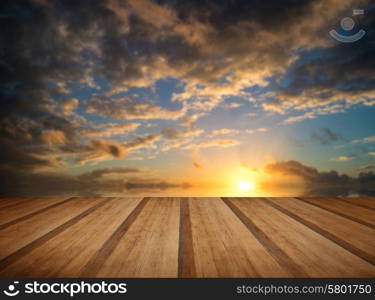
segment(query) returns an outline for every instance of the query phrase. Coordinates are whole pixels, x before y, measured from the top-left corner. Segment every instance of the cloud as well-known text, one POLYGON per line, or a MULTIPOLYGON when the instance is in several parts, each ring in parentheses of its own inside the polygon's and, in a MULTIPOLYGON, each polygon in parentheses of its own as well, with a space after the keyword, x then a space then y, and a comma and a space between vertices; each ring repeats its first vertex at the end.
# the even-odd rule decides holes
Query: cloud
POLYGON ((90 162, 96 163, 101 161, 113 159, 124 159, 128 154, 130 152, 143 148, 151 148, 155 147, 155 143, 160 139, 161 135, 159 134, 153 134, 135 138, 129 142, 123 143, 111 140, 94 139, 83 145, 71 145, 71 147, 68 146, 63 148, 63 151, 72 155, 78 155, 76 161, 79 165, 83 165, 90 162))
POLYGON ((249 129, 245 130, 246 133, 251 134, 262 132, 266 132, 269 130, 266 128, 257 128, 255 129, 249 129))
POLYGON ((38 5, 44 5, 42 6, 47 5, 48 5, 50 0, 33 0, 34 3, 38 5))
POLYGON ((178 119, 184 116, 186 112, 185 108, 173 110, 164 109, 159 106, 149 103, 140 103, 129 98, 119 98, 109 99, 94 97, 87 101, 84 105, 86 108, 86 113, 104 116, 111 119, 126 120, 132 120, 136 119, 143 120, 157 119, 174 120, 178 119))
POLYGON ((286 161, 284 162, 277 162, 272 164, 268 164, 265 168, 266 172, 273 173, 280 173, 286 175, 292 175, 297 176, 303 179, 308 182, 314 183, 331 184, 339 184, 341 185, 350 182, 351 178, 346 175, 341 175, 336 172, 338 171, 320 172, 315 168, 304 165, 297 161, 286 161))
MULTIPOLYGON (((34 172, 41 168, 56 168, 65 163, 74 164, 94 163, 109 159, 123 159, 127 154, 144 148, 171 147, 185 149, 198 149, 210 147, 227 147, 239 144, 237 139, 220 139, 195 143, 192 138, 200 135, 201 130, 194 125, 199 118, 221 105, 238 106, 226 103, 231 98, 252 101, 259 107, 285 114, 294 111, 298 116, 286 117, 286 124, 310 118, 344 111, 357 104, 372 105, 374 97, 374 56, 373 31, 368 30, 367 37, 353 47, 332 42, 327 39, 327 31, 332 28, 332 20, 340 20, 346 9, 356 6, 367 7, 369 1, 353 0, 322 0, 310 1, 280 0, 270 5, 264 1, 182 1, 120 0, 64 1, 27 0, 21 1, 1 0, 0 35, 0 140, 1 147, 0 166, 29 173, 21 175, 24 180, 29 180, 32 172, 36 183, 43 178, 52 184, 54 180, 70 181, 64 177, 51 177, 50 181, 34 172), (141 125, 126 125, 133 120, 180 121, 180 125, 162 125, 165 129, 158 133, 144 133, 115 141, 105 140, 116 135, 134 133, 141 125), (178 82, 169 99, 154 97, 158 81, 172 78, 178 82), (115 120, 122 120, 125 124, 114 124, 115 120), (136 93, 149 95, 137 97, 136 93)), ((367 16, 361 25, 371 28, 375 18, 367 16)), ((370 137, 357 142, 369 143, 373 141, 370 137)))
POLYGON ((374 143, 375 141, 375 136, 369 136, 371 137, 366 137, 362 139, 353 140, 352 142, 353 144, 364 143, 374 143))
MULTIPOLYGON (((346 9, 360 4, 364 8, 369 1, 344 0, 337 6, 337 0, 300 1, 282 0, 270 6, 258 0, 253 3, 239 2, 224 3, 207 1, 186 3, 171 1, 161 3, 149 0, 135 1, 94 1, 77 3, 51 1, 46 5, 35 5, 36 2, 25 1, 24 9, 28 17, 15 13, 15 2, 3 0, 5 11, 1 22, 13 24, 1 33, 7 44, 2 61, 4 86, 11 88, 13 82, 28 82, 17 93, 15 103, 25 105, 20 96, 32 94, 37 101, 35 106, 42 107, 48 100, 48 94, 55 96, 66 93, 66 86, 72 82, 96 88, 98 76, 110 84, 110 90, 106 95, 110 97, 135 87, 139 88, 152 87, 158 80, 173 77, 184 83, 183 91, 175 93, 174 100, 184 103, 183 107, 174 111, 149 103, 140 103, 136 100, 123 98, 107 99, 103 93, 86 103, 88 112, 123 119, 176 119, 184 115, 187 109, 210 111, 230 96, 249 97, 251 93, 244 91, 250 86, 268 86, 277 90, 272 96, 279 104, 280 111, 322 106, 343 100, 353 104, 374 98, 371 87, 373 75, 369 58, 373 48, 366 41, 359 47, 345 49, 327 39, 326 32, 332 25, 332 20, 339 20, 346 9), (318 55, 311 58, 309 51, 320 49, 327 52, 326 59, 318 55), (343 82, 354 85, 355 95, 341 87, 343 82), (276 76, 276 85, 272 86, 268 80, 276 76), (339 65, 340 58, 353 58, 339 65), (288 86, 280 84, 286 76, 288 86), (15 32, 19 33, 16 39, 12 38, 15 32), (21 46, 27 44, 27 52, 21 46)), ((370 17, 365 24, 373 22, 370 17)))
POLYGON ((68 114, 70 113, 78 107, 79 103, 78 99, 74 98, 70 98, 60 102, 60 107, 63 112, 68 114))
POLYGON ((112 141, 102 140, 92 140, 90 144, 93 148, 98 149, 111 155, 114 157, 119 158, 124 158, 126 154, 124 148, 120 146, 120 144, 116 142, 112 141))
MULTIPOLYGON (((339 48, 327 41, 324 31, 344 10, 359 2, 346 0, 337 5, 337 0, 300 1, 284 0, 273 4, 273 10, 259 0, 253 3, 239 2, 224 3, 207 1, 190 3, 143 1, 93 1, 89 3, 63 3, 51 2, 47 5, 32 7, 27 19, 13 14, 6 21, 13 20, 14 26, 3 34, 10 40, 7 47, 9 56, 8 62, 13 70, 21 60, 24 78, 38 85, 44 81, 56 82, 68 82, 72 79, 87 85, 95 85, 95 76, 100 75, 111 83, 112 95, 133 87, 150 87, 158 80, 169 77, 175 77, 186 83, 184 91, 176 94, 176 99, 188 103, 190 107, 213 108, 228 96, 249 95, 242 91, 249 86, 266 85, 269 77, 283 75, 299 57, 295 50, 322 47, 339 48), (11 39, 11 31, 24 33, 18 36, 19 43, 29 45, 31 55, 23 56, 16 41, 11 39), (35 36, 32 32, 41 32, 41 36, 35 36), (50 42, 47 48, 45 40, 50 42)), ((175 118, 174 113, 154 110, 158 118, 175 118)), ((16 5, 8 1, 9 12, 16 5)), ((117 113, 123 118, 129 111, 117 113)), ((302 72, 303 64, 295 72, 302 72)), ((134 110, 143 110, 136 106, 134 110)), ((367 1, 360 1, 364 6, 367 1)))
POLYGON ((46 144, 50 146, 56 145, 60 145, 65 144, 67 139, 66 138, 64 132, 59 130, 46 130, 41 133, 41 140, 46 144))
POLYGON ((235 139, 217 139, 213 140, 205 141, 195 144, 188 144, 188 145, 184 147, 184 149, 191 150, 196 150, 213 147, 222 147, 220 148, 232 147, 240 144, 240 141, 235 139))
POLYGON ((230 103, 224 103, 223 106, 224 109, 234 109, 238 108, 242 106, 242 104, 237 102, 232 102, 230 103))
POLYGON ((186 129, 180 130, 178 130, 178 128, 171 127, 167 127, 167 128, 162 129, 161 133, 166 139, 170 139, 172 140, 182 138, 186 138, 193 137, 201 135, 204 131, 203 129, 195 127, 191 127, 186 129))
POLYGON ((291 137, 289 137, 288 140, 290 144, 295 146, 296 147, 303 148, 305 146, 304 142, 299 139, 291 137))
POLYGON ((118 167, 114 168, 107 168, 97 169, 90 172, 85 173, 79 176, 80 179, 89 180, 95 180, 111 175, 128 174, 139 173, 143 172, 143 170, 135 168, 123 168, 118 167))
POLYGON ((76 162, 83 165, 89 162, 97 162, 105 160, 112 158, 119 159, 123 159, 127 154, 127 150, 125 146, 115 141, 101 140, 91 140, 88 145, 86 145, 84 150, 82 154, 81 154, 76 158, 76 162))
POLYGON ((180 125, 183 126, 189 127, 193 125, 194 125, 195 122, 205 114, 202 113, 196 113, 183 119, 180 125))
POLYGON ((40 157, 31 152, 19 149, 19 147, 10 141, 2 138, 0 138, 0 165, 5 173, 13 169, 17 170, 30 171, 35 171, 42 168, 51 168, 56 167, 56 163, 54 161, 40 157))
POLYGON ((265 172, 271 174, 280 174, 286 176, 294 176, 303 180, 305 184, 305 189, 300 196, 345 196, 354 195, 371 196, 375 195, 375 175, 371 172, 363 172, 359 173, 358 177, 352 177, 345 174, 339 174, 336 170, 326 171, 320 171, 315 168, 305 165, 297 161, 283 161, 269 164, 264 167, 265 172))
POLYGON ((155 147, 154 143, 161 139, 161 134, 151 134, 141 137, 139 137, 131 141, 124 144, 125 148, 129 150, 133 150, 148 147, 146 148, 151 148, 155 147))
MULTIPOLYGON (((308 112, 301 115, 289 117, 283 121, 286 124, 290 124, 295 123, 308 119, 314 119, 316 116, 314 112, 308 112)), ((267 110, 269 110, 270 106, 264 105, 263 106, 267 110)))
POLYGON ((137 181, 129 181, 125 183, 126 190, 127 189, 133 191, 135 190, 139 190, 143 192, 147 191, 160 190, 162 191, 173 188, 180 188, 187 189, 191 187, 191 184, 187 183, 172 183, 164 181, 143 181, 145 182, 140 181, 136 182, 137 181))
POLYGON ((87 128, 81 130, 81 132, 84 136, 89 137, 111 137, 115 135, 119 135, 124 134, 131 132, 133 132, 138 129, 141 124, 137 123, 130 123, 118 124, 110 123, 106 123, 96 127, 94 128, 87 128))
POLYGON ((350 154, 352 155, 345 156, 341 156, 333 158, 330 159, 333 161, 340 162, 344 162, 353 160, 354 159, 358 157, 354 154, 350 154))
POLYGON ((365 184, 369 183, 370 184, 374 184, 375 180, 375 174, 372 172, 361 172, 359 175, 358 179, 360 183, 365 184))
POLYGON ((367 164, 369 165, 361 166, 359 169, 359 171, 367 171, 375 169, 375 164, 367 164))
POLYGON ((30 174, 32 173, 12 169, 5 172, 1 166, 0 177, 0 196, 25 196, 29 197, 36 196, 97 196, 119 195, 119 196, 139 194, 152 192, 154 194, 160 191, 164 192, 170 189, 186 189, 192 186, 188 183, 183 183, 166 181, 155 178, 150 178, 143 170, 131 168, 112 168, 98 169, 94 171, 77 175, 59 174, 51 172, 30 174), (136 178, 132 178, 133 174, 137 174, 141 172, 144 173, 142 179, 136 178))
POLYGON ((200 163, 196 162, 193 162, 193 166, 197 169, 203 169, 203 167, 200 163))
POLYGON ((222 128, 224 129, 213 130, 211 134, 213 136, 227 135, 230 134, 237 133, 240 131, 235 129, 234 129, 222 128))
POLYGON ((194 138, 199 136, 203 134, 204 130, 193 125, 187 128, 184 125, 185 125, 183 120, 183 125, 178 126, 178 125, 173 127, 171 126, 161 129, 161 135, 165 140, 161 148, 162 151, 170 151, 168 150, 179 148, 186 144, 190 143, 194 138))
MULTIPOLYGON (((212 131, 211 134, 212 137, 222 136, 224 135, 237 134, 241 132, 241 130, 235 129, 225 128, 221 128, 223 129, 217 129, 212 131)), ((250 134, 258 133, 262 132, 266 132, 269 130, 266 128, 258 128, 254 129, 248 129, 244 130, 245 133, 250 134)))
POLYGON ((344 139, 341 134, 333 132, 331 129, 327 128, 323 128, 318 131, 319 132, 314 132, 311 134, 311 138, 316 141, 317 141, 322 145, 328 145, 332 143, 333 142, 344 140, 344 139))

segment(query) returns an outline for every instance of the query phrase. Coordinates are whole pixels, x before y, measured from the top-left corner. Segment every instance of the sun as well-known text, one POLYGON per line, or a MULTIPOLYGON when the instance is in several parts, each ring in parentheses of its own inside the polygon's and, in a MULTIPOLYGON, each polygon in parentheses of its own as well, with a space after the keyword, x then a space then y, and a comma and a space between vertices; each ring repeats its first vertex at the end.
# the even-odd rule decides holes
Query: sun
POLYGON ((238 190, 242 192, 246 192, 253 191, 255 188, 255 183, 250 181, 240 181, 238 184, 238 190))

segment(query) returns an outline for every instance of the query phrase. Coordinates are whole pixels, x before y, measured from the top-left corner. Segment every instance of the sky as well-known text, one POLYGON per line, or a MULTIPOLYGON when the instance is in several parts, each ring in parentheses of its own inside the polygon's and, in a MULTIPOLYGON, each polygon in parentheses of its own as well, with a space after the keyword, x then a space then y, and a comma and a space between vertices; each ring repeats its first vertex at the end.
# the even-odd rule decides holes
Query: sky
POLYGON ((375 196, 375 2, 360 0, 277 0, 273 1, 207 0, 178 1, 174 0, 84 0, 80 1, 48 0, 1 0, 0 5, 0 159, 0 196, 214 196, 375 196), (351 36, 364 29, 366 33, 359 41, 344 44, 330 36, 331 29, 344 36, 351 36), (349 16, 355 22, 352 30, 343 30, 341 21, 349 16), (363 14, 354 14, 352 9, 363 9, 363 14))

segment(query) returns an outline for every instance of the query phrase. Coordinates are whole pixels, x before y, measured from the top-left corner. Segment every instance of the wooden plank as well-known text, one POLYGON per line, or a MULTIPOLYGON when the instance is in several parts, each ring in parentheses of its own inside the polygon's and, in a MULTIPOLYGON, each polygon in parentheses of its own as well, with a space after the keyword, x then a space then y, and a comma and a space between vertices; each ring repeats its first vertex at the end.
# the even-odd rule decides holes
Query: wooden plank
POLYGON ((253 199, 231 199, 230 201, 239 209, 281 249, 301 267, 310 277, 371 277, 375 275, 375 267, 371 264, 351 253, 330 240, 326 238, 285 214, 266 203, 263 199, 251 198, 253 199))
POLYGON ((93 256, 102 246, 124 219, 125 220, 143 198, 117 198, 110 201, 106 201, 104 205, 100 207, 59 234, 45 242, 42 246, 36 248, 9 264, 0 271, 0 276, 5 275, 9 277, 78 277, 82 271, 83 268, 93 256))
POLYGON ((189 198, 190 215, 192 227, 193 245, 193 249, 196 272, 196 277, 292 277, 291 273, 283 269, 279 264, 228 207, 221 198, 189 198))
POLYGON ((328 238, 354 254, 375 265, 375 239, 373 238, 375 235, 375 230, 368 227, 315 206, 310 205, 293 198, 267 198, 271 205, 317 232, 328 238))
POLYGON ((20 203, 0 209, 0 230, 1 230, 16 223, 36 215, 41 214, 45 211, 51 208, 61 205, 66 202, 75 200, 75 198, 63 198, 39 198, 29 199, 29 201, 20 203))
POLYGON ((37 199, 34 197, 13 197, 9 198, 0 198, 0 209, 4 209, 10 207, 23 203, 29 202, 30 200, 37 199))
POLYGON ((178 256, 179 234, 179 222, 180 202, 178 198, 151 198, 146 204, 124 235, 119 236, 113 249, 106 258, 96 275, 99 277, 177 277, 178 273, 178 256))
POLYGON ((283 268, 289 271, 293 276, 298 277, 308 277, 307 273, 291 258, 266 235, 261 228, 260 228, 250 219, 236 206, 228 199, 222 199, 227 205, 236 215, 249 230, 267 250, 283 268))
POLYGON ((103 200, 103 198, 80 198, 79 201, 73 201, 67 202, 60 206, 48 210, 41 214, 39 214, 10 226, 0 231, 0 259, 4 259, 4 258, 35 240, 74 217, 103 200))
POLYGON ((370 209, 375 210, 375 198, 360 197, 352 198, 346 197, 342 197, 344 198, 340 198, 340 199, 350 203, 354 204, 370 209))
POLYGON ((0 261, 0 270, 6 269, 10 265, 19 260, 26 255, 44 244, 48 241, 64 231, 71 226, 75 224, 100 207, 105 204, 106 200, 102 200, 102 201, 93 206, 90 207, 79 214, 70 219, 64 223, 58 226, 52 230, 34 240, 25 246, 19 249, 0 261))
POLYGON ((223 201, 217 198, 128 198, 124 199, 82 198, 73 201, 57 200, 50 206, 49 198, 0 199, 0 244, 0 277, 76 277, 80 276, 129 277, 292 277, 375 277, 375 271, 375 230, 370 222, 375 213, 368 198, 346 199, 335 200, 327 198, 326 207, 291 198, 280 199, 227 199, 223 201), (367 212, 364 219, 360 212, 364 208, 367 212))
POLYGON ((129 215, 116 229, 103 245, 93 256, 87 263, 84 267, 79 277, 95 277, 99 271, 103 266, 107 258, 111 255, 121 239, 129 229, 145 206, 149 200, 149 198, 144 198, 134 209, 129 215))
POLYGON ((375 214, 372 210, 354 205, 350 203, 342 201, 338 201, 334 198, 297 198, 300 200, 315 206, 322 208, 339 215, 350 219, 357 222, 375 229, 375 214))
POLYGON ((178 277, 187 278, 196 276, 196 272, 194 259, 193 246, 193 241, 190 215, 189 202, 188 198, 182 198, 180 206, 180 221, 179 244, 179 255, 178 264, 179 268, 178 273, 178 277))

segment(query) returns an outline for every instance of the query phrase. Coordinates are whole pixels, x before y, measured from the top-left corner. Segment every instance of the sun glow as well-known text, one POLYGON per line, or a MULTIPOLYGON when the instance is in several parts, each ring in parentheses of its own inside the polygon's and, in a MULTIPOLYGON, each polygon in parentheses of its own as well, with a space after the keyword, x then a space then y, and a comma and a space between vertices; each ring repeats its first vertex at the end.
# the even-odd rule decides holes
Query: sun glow
POLYGON ((249 192, 254 190, 255 188, 255 183, 250 181, 240 181, 238 184, 238 190, 241 192, 249 192))

